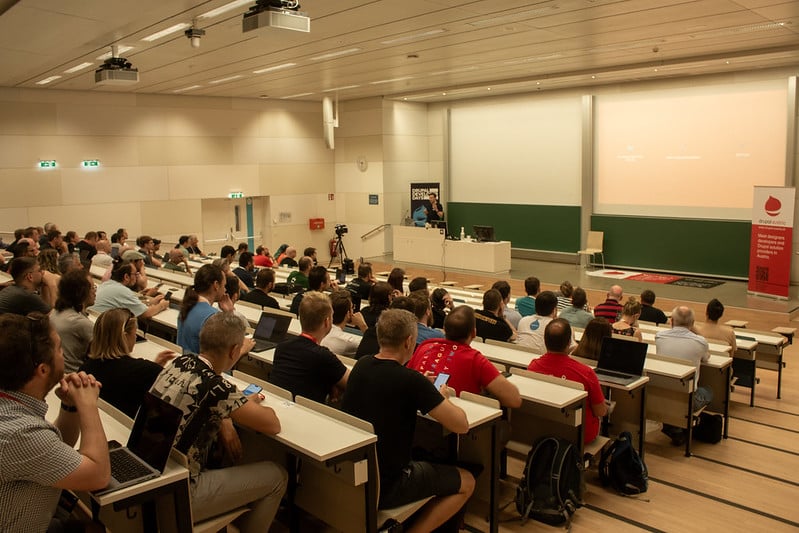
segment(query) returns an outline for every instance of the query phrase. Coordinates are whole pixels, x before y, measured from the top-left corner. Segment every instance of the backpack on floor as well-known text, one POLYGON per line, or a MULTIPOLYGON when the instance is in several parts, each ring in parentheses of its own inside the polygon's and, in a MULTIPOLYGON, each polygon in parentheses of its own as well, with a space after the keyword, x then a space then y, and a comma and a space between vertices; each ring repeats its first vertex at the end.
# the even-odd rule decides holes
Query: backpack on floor
POLYGON ((621 432, 615 441, 602 453, 599 465, 599 473, 601 482, 605 486, 609 485, 622 494, 633 495, 645 493, 648 488, 648 472, 645 464, 632 444, 633 440, 630 432, 621 432))
POLYGON ((579 451, 567 440, 554 437, 543 437, 534 445, 527 458, 521 481, 517 488, 515 503, 524 523, 528 517, 550 525, 569 525, 576 509, 582 506, 582 465, 579 451))
POLYGON ((701 442, 715 444, 721 441, 723 430, 723 417, 719 414, 714 414, 702 412, 699 416, 699 422, 693 429, 693 438, 701 442))

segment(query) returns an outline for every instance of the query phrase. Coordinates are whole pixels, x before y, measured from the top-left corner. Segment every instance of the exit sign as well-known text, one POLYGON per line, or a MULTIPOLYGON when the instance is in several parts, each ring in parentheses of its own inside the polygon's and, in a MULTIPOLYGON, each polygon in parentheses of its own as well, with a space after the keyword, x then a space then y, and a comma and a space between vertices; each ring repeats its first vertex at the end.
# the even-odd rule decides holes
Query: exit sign
POLYGON ((39 163, 39 168, 55 168, 56 166, 56 161, 54 160, 40 160, 39 163))
POLYGON ((242 198, 244 197, 244 193, 242 192, 231 192, 228 194, 228 198, 235 199, 242 198))
POLYGON ((83 160, 82 163, 82 167, 86 168, 90 168, 99 167, 99 163, 100 164, 99 160, 83 160))

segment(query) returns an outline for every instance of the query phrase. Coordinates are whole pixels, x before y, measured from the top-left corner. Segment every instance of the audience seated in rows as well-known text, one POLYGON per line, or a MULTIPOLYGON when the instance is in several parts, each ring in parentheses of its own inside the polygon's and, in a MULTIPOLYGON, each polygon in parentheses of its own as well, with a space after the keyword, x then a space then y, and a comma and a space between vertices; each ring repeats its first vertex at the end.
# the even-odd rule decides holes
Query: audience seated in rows
POLYGON ((298 263, 298 270, 291 272, 287 277, 287 284, 290 292, 294 292, 298 288, 305 290, 309 290, 308 275, 313 266, 313 260, 307 256, 303 256, 298 263))
POLYGON ((261 245, 256 248, 255 254, 253 259, 254 261, 254 265, 259 268, 266 267, 270 267, 274 266, 274 262, 267 247, 261 245))
POLYGON ((664 324, 669 320, 661 309, 654 307, 656 296, 652 290, 647 289, 641 292, 640 297, 642 308, 640 320, 650 322, 657 324, 664 324))
POLYGON ((587 393, 584 421, 584 440, 586 444, 592 442, 598 435, 600 424, 600 419, 607 414, 607 406, 597 376, 591 368, 569 357, 568 352, 573 337, 571 327, 567 321, 556 317, 545 326, 544 334, 546 353, 539 358, 533 359, 529 365, 527 370, 562 378, 582 384, 587 393))
POLYGON ((546 351, 545 338, 545 329, 547 324, 557 317, 557 297, 553 291, 542 291, 536 298, 535 304, 536 314, 525 317, 520 321, 517 342, 518 344, 532 349, 537 353, 541 354, 546 351))
POLYGON ((49 313, 56 299, 57 291, 55 276, 48 272, 42 270, 35 257, 18 257, 11 261, 8 272, 15 283, 0 291, 0 313, 13 313, 21 315, 26 315, 33 312, 49 313))
MULTIPOLYGON (((299 317, 302 329, 301 335, 280 343, 275 350, 273 367, 269 375, 269 382, 290 391, 295 396, 302 396, 318 402, 324 403, 328 397, 336 400, 346 387, 349 371, 330 349, 318 343, 331 331, 333 323, 333 312, 328 295, 315 291, 310 291, 305 293, 299 308, 299 317)), ((312 271, 323 267, 314 267, 312 271)))
POLYGON ((372 269, 371 263, 364 262, 358 266, 357 277, 347 284, 346 289, 351 293, 353 306, 356 312, 360 311, 361 305, 364 301, 368 302, 371 288, 376 282, 372 269))
POLYGON ((90 231, 85 234, 85 237, 76 244, 74 249, 78 251, 82 263, 85 265, 90 263, 93 257, 97 252, 96 246, 99 239, 97 232, 90 231))
POLYGON ((315 247, 308 247, 304 249, 303 253, 303 257, 309 257, 312 261, 313 266, 317 266, 318 262, 317 253, 317 251, 315 247))
POLYGON ((517 310, 510 307, 509 305, 511 297, 511 288, 509 283, 504 280, 499 280, 494 283, 491 288, 499 291, 503 300, 503 315, 506 321, 515 329, 517 329, 522 316, 517 310))
POLYGON ((437 329, 430 327, 432 320, 432 314, 429 295, 426 289, 421 289, 411 292, 408 297, 413 304, 413 312, 417 319, 417 344, 429 339, 440 338, 444 338, 444 333, 437 329))
POLYGON ((241 533, 252 533, 268 531, 278 509, 288 481, 286 470, 273 462, 253 461, 255 443, 240 440, 232 422, 268 436, 280 433, 280 421, 272 408, 257 405, 264 397, 257 395, 246 397, 222 376, 222 372, 229 372, 252 345, 252 341, 245 338, 245 328, 232 313, 220 312, 207 319, 201 330, 199 355, 188 354, 179 356, 159 374, 150 392, 180 408, 184 413, 175 442, 175 448, 187 456, 191 481, 189 485, 194 522, 202 521, 247 504, 250 510, 233 522, 241 533), (217 444, 234 465, 221 467, 213 462, 212 447, 217 444), (197 412, 210 414, 202 418, 194 416, 197 412))
POLYGON ((558 312, 563 310, 572 305, 572 298, 574 287, 570 281, 566 280, 561 283, 559 287, 559 291, 556 295, 557 299, 557 308, 558 312))
POLYGON ((50 317, 51 324, 61 339, 65 368, 65 372, 75 372, 86 360, 88 350, 93 334, 93 325, 86 313, 86 309, 95 303, 96 287, 89 273, 81 269, 69 271, 61 277, 58 288, 58 297, 50 317))
POLYGON ((618 321, 621 315, 623 305, 620 303, 623 297, 623 290, 621 286, 617 285, 613 285, 608 292, 606 301, 598 305, 594 309, 594 316, 604 318, 612 324, 618 321))
POLYGON ((255 288, 242 296, 242 301, 253 303, 265 307, 276 309, 280 308, 279 304, 276 299, 268 294, 274 288, 275 280, 275 272, 270 268, 262 268, 257 274, 255 280, 255 288))
POLYGON ((159 294, 150 299, 149 304, 145 304, 139 299, 136 291, 138 287, 138 280, 140 273, 133 262, 116 259, 114 264, 110 279, 104 282, 98 287, 95 302, 91 309, 97 313, 101 313, 113 308, 124 308, 129 310, 139 319, 146 319, 168 308, 170 302, 163 300, 163 295, 159 294))
POLYGON ((177 344, 183 348, 185 353, 200 353, 200 333, 205 323, 212 315, 222 311, 229 312, 233 311, 233 304, 226 292, 226 277, 220 268, 213 265, 205 265, 200 267, 194 277, 194 284, 186 289, 182 302, 177 327, 177 344), (212 306, 216 303, 218 304, 218 308, 212 306))
MULTIPOLYGON (((693 310, 686 306, 678 306, 672 312, 671 321, 672 329, 657 332, 655 338, 657 354, 673 358, 684 359, 690 364, 696 366, 696 371, 694 380, 695 388, 693 399, 693 410, 695 411, 709 404, 713 398, 713 391, 708 387, 698 385, 700 373, 701 363, 709 361, 709 347, 706 339, 694 331, 694 325, 695 319, 693 310)), ((681 446, 684 442, 685 437, 683 428, 664 424, 662 431, 671 438, 674 445, 681 446)))
POLYGON ((253 254, 244 250, 239 256, 238 260, 240 265, 233 270, 233 273, 242 281, 249 291, 255 287, 253 254))
POLYGON ((352 371, 342 405, 343 410, 372 424, 377 437, 377 450, 380 478, 379 508, 392 508, 430 496, 435 496, 416 516, 404 531, 432 531, 444 524, 462 508, 473 492, 475 484, 474 477, 467 471, 456 466, 414 461, 410 455, 418 412, 429 415, 453 433, 467 433, 468 422, 464 411, 449 401, 446 386, 437 391, 429 379, 418 372, 405 367, 416 346, 416 318, 409 312, 397 309, 382 312, 377 326, 380 351, 375 355, 361 358, 352 371))
POLYGON ((499 291, 495 289, 490 289, 483 294, 483 309, 474 311, 477 322, 477 335, 484 340, 490 339, 508 342, 517 340, 517 331, 504 319, 504 301, 499 291))
POLYGON ((604 318, 594 318, 586 325, 579 343, 572 352, 572 355, 594 360, 598 360, 600 355, 603 341, 604 338, 612 336, 612 328, 610 323, 604 318))
POLYGON ((136 243, 139 248, 138 252, 144 256, 144 262, 146 266, 154 268, 160 268, 162 265, 162 258, 158 257, 154 252, 155 246, 154 239, 148 235, 143 235, 138 237, 136 243))
POLYGON ((297 260, 296 262, 297 250, 293 247, 288 247, 285 251, 278 262, 278 266, 285 266, 295 268, 298 266, 297 260))
MULTIPOLYGON (((326 268, 322 266, 316 266, 311 268, 308 277, 308 282, 309 290, 312 291, 322 292, 330 290, 332 285, 331 280, 326 268)), ((306 292, 307 291, 301 291, 295 295, 290 306, 290 312, 296 315, 299 315, 300 306, 306 292)))
POLYGON ((445 288, 436 288, 431 295, 431 307, 433 327, 439 329, 443 329, 445 319, 448 313, 454 309, 453 299, 445 288))
POLYGON ((58 519, 52 522, 63 489, 86 491, 103 489, 110 481, 110 465, 108 447, 97 406, 101 384, 87 374, 65 374, 60 339, 45 315, 35 314, 26 317, 14 314, 0 315, 0 418, 0 456, 2 460, 2 475, 0 479, 0 500, 3 510, 0 514, 0 531, 40 532, 60 530, 66 526, 58 519), (44 398, 54 390, 62 405, 54 424, 44 420, 49 406, 44 398), (74 446, 80 436, 80 448, 74 446))
POLYGON ((708 339, 718 340, 731 345, 730 356, 734 355, 737 349, 736 337, 733 328, 718 323, 724 312, 724 306, 719 300, 714 298, 706 305, 706 320, 704 324, 696 324, 697 333, 708 339))
POLYGON ((190 256, 203 256, 203 254, 199 247, 199 240, 197 234, 193 234, 189 236, 189 237, 186 249, 189 252, 190 256))
POLYGON ((355 356, 362 339, 362 335, 357 335, 344 331, 347 325, 352 324, 362 332, 366 331, 367 327, 362 315, 354 311, 350 292, 346 290, 335 290, 330 295, 331 304, 333 311, 333 324, 331 330, 322 340, 320 344, 336 354, 351 357, 355 356))
POLYGON ((622 309, 621 316, 618 321, 612 324, 614 334, 632 337, 639 341, 643 340, 642 334, 640 330, 637 326, 637 321, 640 316, 641 310, 641 304, 635 298, 631 296, 624 305, 622 309))
POLYGON ((476 335, 476 323, 474 311, 471 307, 463 305, 457 307, 447 316, 444 327, 446 338, 433 338, 419 344, 407 366, 426 375, 436 376, 442 372, 450 375, 447 385, 459 394, 464 391, 480 394, 486 391, 499 400, 501 405, 508 407, 520 407, 521 398, 517 387, 508 381, 481 353, 470 346, 476 335))
POLYGON ((405 275, 405 271, 400 268, 396 267, 391 270, 387 279, 387 283, 391 286, 392 290, 392 296, 402 296, 405 294, 403 286, 404 282, 405 275))
POLYGON ((151 387, 166 363, 174 358, 177 354, 167 350, 159 353, 154 362, 146 359, 131 357, 135 345, 138 325, 135 317, 128 309, 112 309, 101 314, 94 324, 93 335, 88 354, 88 360, 81 366, 80 370, 92 375, 103 384, 100 393, 100 397, 133 419, 143 400, 144 395, 151 387))
POLYGON ((168 254, 168 260, 164 261, 162 264, 163 269, 185 273, 186 271, 184 263, 184 257, 180 250, 176 249, 172 249, 167 252, 168 254))
POLYGON ((535 276, 530 276, 525 279, 524 284, 526 296, 516 299, 516 308, 522 317, 529 316, 535 314, 535 299, 540 291, 540 281, 535 276))
POLYGON ((585 309, 587 306, 587 295, 585 290, 580 287, 576 287, 572 293, 572 304, 561 311, 558 316, 568 321, 573 328, 585 328, 590 321, 594 319, 594 315, 585 309))

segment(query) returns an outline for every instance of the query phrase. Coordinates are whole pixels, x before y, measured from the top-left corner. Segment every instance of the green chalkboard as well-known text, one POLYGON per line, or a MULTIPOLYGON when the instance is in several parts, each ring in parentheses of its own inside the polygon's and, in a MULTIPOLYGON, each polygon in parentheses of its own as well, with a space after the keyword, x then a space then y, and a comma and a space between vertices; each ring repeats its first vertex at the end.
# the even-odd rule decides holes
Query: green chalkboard
POLYGON ((593 215, 591 219, 592 230, 604 232, 605 259, 607 264, 671 271, 690 272, 748 278, 749 254, 751 223, 747 221, 728 221, 693 219, 652 218, 642 217, 593 215))
POLYGON ((465 228, 466 234, 472 234, 472 225, 489 225, 494 226, 497 240, 511 241, 513 248, 567 252, 574 253, 579 249, 580 239, 580 226, 581 206, 524 205, 450 202, 446 204, 446 215, 449 231, 458 236, 461 227, 465 228))

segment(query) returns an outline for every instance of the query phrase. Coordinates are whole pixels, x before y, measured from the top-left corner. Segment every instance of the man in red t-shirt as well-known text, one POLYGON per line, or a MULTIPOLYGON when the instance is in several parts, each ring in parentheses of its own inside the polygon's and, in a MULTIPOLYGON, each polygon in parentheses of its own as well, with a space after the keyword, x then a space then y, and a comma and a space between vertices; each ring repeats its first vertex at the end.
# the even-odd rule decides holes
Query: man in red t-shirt
POLYGON ((521 398, 517 387, 511 383, 478 351, 469 346, 476 335, 476 323, 474 311, 471 307, 465 305, 455 308, 444 321, 445 339, 436 338, 425 341, 418 346, 407 367, 434 377, 441 373, 450 374, 448 384, 459 396, 462 390, 478 394, 486 390, 499 400, 501 405, 509 407, 520 407, 521 398))
POLYGON ((586 415, 584 425, 584 443, 591 443, 599 433, 599 419, 607 414, 607 406, 597 376, 591 368, 569 357, 567 353, 572 337, 571 327, 568 321, 558 318, 551 321, 545 328, 545 345, 548 352, 541 357, 533 360, 528 367, 530 371, 553 376, 581 383, 588 394, 586 401, 586 415))

